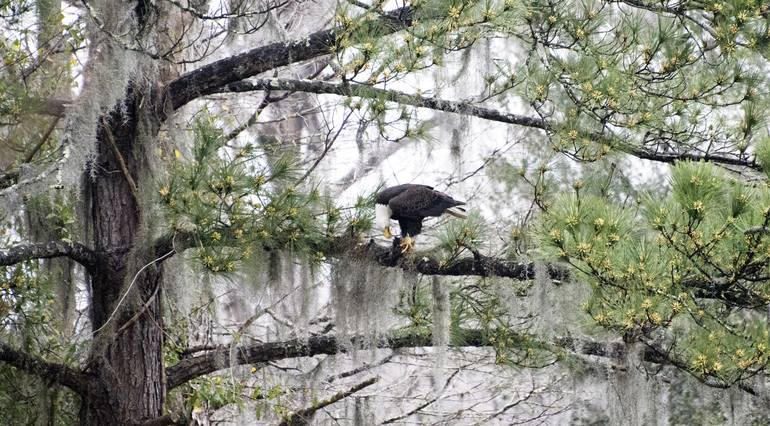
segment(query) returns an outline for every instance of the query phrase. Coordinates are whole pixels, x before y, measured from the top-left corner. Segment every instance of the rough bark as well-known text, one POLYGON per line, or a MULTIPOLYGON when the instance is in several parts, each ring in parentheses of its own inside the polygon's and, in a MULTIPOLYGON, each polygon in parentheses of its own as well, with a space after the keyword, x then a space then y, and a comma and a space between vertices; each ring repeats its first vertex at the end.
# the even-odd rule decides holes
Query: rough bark
POLYGON ((106 391, 107 395, 99 399, 85 398, 81 415, 81 423, 93 425, 138 423, 161 415, 164 398, 162 355, 162 321, 159 291, 162 274, 161 265, 153 265, 139 272, 142 266, 154 260, 154 253, 142 241, 144 215, 129 181, 142 185, 147 175, 147 164, 144 159, 144 140, 140 140, 139 131, 140 121, 152 118, 139 108, 138 95, 128 93, 129 107, 123 113, 114 112, 99 130, 97 175, 89 181, 88 189, 94 245, 94 249, 103 259, 91 275, 92 298, 91 313, 93 327, 96 332, 88 370, 97 377, 91 395, 106 391), (131 179, 123 173, 122 161, 131 179))

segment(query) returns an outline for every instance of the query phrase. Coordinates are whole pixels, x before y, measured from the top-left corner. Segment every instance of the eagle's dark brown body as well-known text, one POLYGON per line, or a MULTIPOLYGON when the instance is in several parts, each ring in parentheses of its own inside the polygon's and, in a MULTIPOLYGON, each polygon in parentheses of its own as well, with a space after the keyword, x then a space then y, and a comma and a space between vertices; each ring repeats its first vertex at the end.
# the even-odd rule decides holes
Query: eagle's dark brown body
POLYGON ((377 208, 377 224, 386 227, 389 220, 393 219, 399 222, 402 237, 413 237, 419 234, 422 228, 422 222, 425 217, 435 217, 440 216, 444 213, 449 213, 457 216, 464 217, 464 209, 455 208, 466 203, 459 201, 446 194, 436 190, 429 186, 417 184, 403 184, 387 188, 378 193, 376 200, 377 208))

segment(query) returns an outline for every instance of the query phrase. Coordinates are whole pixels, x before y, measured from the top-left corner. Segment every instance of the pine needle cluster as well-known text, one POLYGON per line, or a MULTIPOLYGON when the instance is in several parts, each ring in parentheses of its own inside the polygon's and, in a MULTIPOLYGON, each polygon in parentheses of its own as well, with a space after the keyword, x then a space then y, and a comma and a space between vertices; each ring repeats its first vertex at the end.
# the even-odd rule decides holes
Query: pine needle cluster
POLYGON ((770 340, 767 321, 762 311, 770 298, 770 188, 764 183, 752 184, 740 180, 711 164, 700 162, 681 162, 672 169, 670 192, 664 197, 647 196, 635 213, 597 197, 564 196, 557 199, 545 215, 538 233, 543 249, 552 256, 572 265, 592 287, 591 297, 584 307, 598 324, 631 337, 645 339, 658 336, 669 342, 672 355, 691 371, 726 384, 742 381, 754 375, 770 361, 767 351, 770 340))
POLYGON ((168 178, 159 184, 157 194, 171 233, 185 236, 196 249, 196 256, 205 268, 213 272, 233 272, 239 262, 250 257, 255 250, 285 249, 321 258, 331 236, 344 224, 339 210, 313 186, 299 183, 299 169, 289 156, 268 157, 251 143, 236 149, 225 148, 223 131, 215 125, 213 117, 205 116, 197 119, 194 124, 195 144, 189 156, 177 151, 168 178))

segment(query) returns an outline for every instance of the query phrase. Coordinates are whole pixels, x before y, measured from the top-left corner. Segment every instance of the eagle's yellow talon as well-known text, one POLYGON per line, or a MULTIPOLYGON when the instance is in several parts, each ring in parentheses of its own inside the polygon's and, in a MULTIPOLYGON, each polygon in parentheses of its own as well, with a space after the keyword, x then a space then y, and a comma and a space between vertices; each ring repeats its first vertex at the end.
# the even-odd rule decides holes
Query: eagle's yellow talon
POLYGON ((394 236, 393 235, 390 230, 390 227, 385 227, 383 231, 383 234, 386 239, 390 239, 394 236))
POLYGON ((401 251, 402 254, 407 252, 409 251, 413 251, 414 247, 414 241, 411 237, 407 236, 402 239, 400 243, 401 251))

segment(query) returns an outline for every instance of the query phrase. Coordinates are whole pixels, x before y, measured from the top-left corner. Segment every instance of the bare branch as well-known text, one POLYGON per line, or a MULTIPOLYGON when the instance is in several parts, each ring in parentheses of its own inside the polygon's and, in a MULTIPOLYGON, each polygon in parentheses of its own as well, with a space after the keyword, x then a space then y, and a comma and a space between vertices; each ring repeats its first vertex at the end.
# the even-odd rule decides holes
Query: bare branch
POLYGON ((350 377, 360 373, 383 365, 389 362, 396 354, 392 353, 377 361, 373 363, 364 363, 359 367, 328 377, 324 380, 328 383, 331 383, 337 379, 350 377))
POLYGON ((381 424, 390 424, 402 420, 411 416, 432 404, 436 402, 440 398, 441 398, 453 379, 462 369, 458 368, 448 377, 443 386, 442 389, 434 394, 433 398, 428 399, 424 402, 411 410, 401 415, 384 420, 381 424))
POLYGON ((94 268, 99 262, 98 255, 90 249, 82 244, 75 242, 68 242, 59 240, 42 243, 37 243, 19 244, 11 247, 6 250, 0 250, 0 266, 6 266, 15 264, 23 261, 35 259, 43 259, 61 257, 68 257, 82 265, 88 269, 94 268))
POLYGON ((82 395, 86 393, 88 387, 86 378, 83 374, 76 371, 67 366, 61 364, 51 363, 25 353, 14 348, 0 339, 0 361, 4 362, 29 374, 35 375, 68 387, 74 391, 82 395))
POLYGON ((297 426, 309 424, 313 414, 320 409, 339 401, 377 382, 378 378, 374 377, 357 384, 349 389, 338 393, 325 400, 317 402, 310 407, 294 412, 286 419, 281 422, 278 426, 297 426))
POLYGON ((273 78, 250 81, 241 81, 218 88, 215 93, 258 91, 256 90, 281 90, 322 94, 332 94, 340 96, 379 99, 406 105, 477 117, 488 120, 547 130, 549 125, 543 120, 539 118, 507 113, 498 110, 476 106, 467 101, 453 101, 415 95, 393 90, 383 89, 361 84, 352 84, 332 83, 316 80, 298 80, 273 78))

